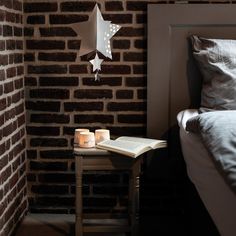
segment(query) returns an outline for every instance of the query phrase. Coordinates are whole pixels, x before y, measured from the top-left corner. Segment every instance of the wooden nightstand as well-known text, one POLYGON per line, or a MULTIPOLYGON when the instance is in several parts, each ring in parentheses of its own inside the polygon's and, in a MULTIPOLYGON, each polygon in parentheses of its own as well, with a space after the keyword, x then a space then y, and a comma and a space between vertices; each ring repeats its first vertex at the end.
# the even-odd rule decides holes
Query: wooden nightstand
POLYGON ((123 232, 130 232, 132 236, 138 235, 138 229, 139 221, 138 223, 139 213, 139 178, 141 170, 140 164, 141 166, 142 157, 136 158, 136 159, 120 155, 115 154, 108 151, 94 148, 91 149, 79 148, 74 147, 74 151, 76 166, 76 223, 75 228, 76 232, 76 236, 82 236, 84 232, 96 233, 105 233, 114 232, 118 233, 123 232), (107 171, 117 170, 129 171, 129 188, 128 199, 129 197, 128 213, 127 217, 120 219, 112 218, 111 214, 83 214, 82 187, 83 171, 107 171))

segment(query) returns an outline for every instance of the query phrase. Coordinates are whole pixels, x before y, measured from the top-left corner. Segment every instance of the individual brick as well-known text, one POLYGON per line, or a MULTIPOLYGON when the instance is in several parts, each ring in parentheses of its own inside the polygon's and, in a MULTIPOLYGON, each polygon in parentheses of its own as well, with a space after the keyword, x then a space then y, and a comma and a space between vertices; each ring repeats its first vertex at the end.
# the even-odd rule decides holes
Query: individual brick
POLYGON ((115 36, 130 37, 143 36, 145 32, 144 33, 144 28, 140 27, 139 28, 131 27, 122 27, 116 34, 115 36))
POLYGON ((147 14, 136 14, 136 22, 139 24, 146 24, 147 22, 147 14))
POLYGON ((73 173, 44 173, 40 173, 38 176, 39 182, 42 183, 70 183, 68 184, 75 182, 75 174, 73 173))
POLYGON ((77 36, 76 32, 71 28, 69 27, 51 27, 49 28, 41 28, 39 29, 41 36, 45 37, 49 37, 62 36, 62 37, 67 36, 77 36))
POLYGON ((16 49, 16 41, 14 40, 7 40, 6 43, 6 49, 8 50, 12 50, 16 49))
POLYGON ((63 52, 59 53, 60 52, 56 53, 46 53, 40 52, 38 55, 38 60, 47 61, 60 61, 71 62, 75 61, 77 54, 75 53, 67 53, 63 52))
POLYGON ((23 4, 22 1, 17 0, 13 0, 13 9, 21 12, 23 8, 23 4))
POLYGON ((50 16, 49 14, 49 18, 50 24, 70 24, 88 20, 88 15, 71 14, 67 15, 69 14, 56 14, 58 15, 51 14, 50 16))
POLYGON ((68 40, 68 48, 70 49, 74 49, 79 50, 80 49, 80 45, 81 41, 79 40, 68 40))
POLYGON ((3 36, 5 37, 9 36, 13 36, 13 27, 8 25, 3 25, 3 36))
POLYGON ((30 141, 30 146, 33 147, 67 147, 68 145, 68 141, 66 139, 62 138, 31 138, 30 141))
POLYGON ((129 87, 146 87, 147 81, 147 77, 126 77, 125 80, 125 85, 129 87))
POLYGON ((19 63, 23 63, 23 54, 21 53, 15 53, 14 56, 14 62, 15 64, 19 63))
POLYGON ((78 89, 80 90, 75 90, 74 95, 75 98, 82 99, 89 99, 106 98, 112 98, 112 90, 108 89, 78 89))
POLYGON ((0 64, 3 66, 8 65, 8 55, 0 55, 0 64))
POLYGON ((147 49, 147 40, 145 39, 139 39, 135 40, 134 44, 135 48, 140 49, 147 49))
POLYGON ((24 56, 24 61, 27 62, 31 62, 35 61, 35 53, 25 53, 24 56))
POLYGON ((25 86, 36 86, 37 84, 37 79, 35 77, 31 77, 25 76, 24 78, 25 86))
POLYGON ((23 78, 18 78, 20 79, 17 79, 14 81, 14 85, 15 89, 19 89, 23 88, 23 78))
POLYGON ((145 124, 146 122, 146 115, 132 114, 118 114, 118 122, 120 123, 135 124, 145 124))
POLYGON ((19 37, 23 36, 23 31, 22 27, 14 27, 14 36, 19 37))
POLYGON ((133 73, 136 74, 147 74, 147 65, 145 64, 141 64, 143 65, 133 65, 133 73))
POLYGON ((104 21, 105 20, 106 20, 110 21, 115 24, 132 24, 133 19, 132 14, 103 14, 104 21))
POLYGON ((31 15, 27 17, 27 24, 45 24, 45 16, 43 15, 31 15))
MULTIPOLYGON (((17 127, 21 127, 21 126, 25 125, 26 119, 25 118, 25 114, 21 114, 21 115, 17 117, 17 127)), ((22 137, 24 133, 25 135, 25 130, 23 128, 22 132, 23 131, 22 137)), ((15 128, 16 130, 16 127, 15 128)))
POLYGON ((32 50, 52 50, 61 49, 65 49, 65 42, 61 40, 26 40, 26 48, 32 50))
POLYGON ((14 23, 15 21, 15 13, 10 12, 6 11, 4 15, 5 15, 5 18, 7 22, 11 22, 14 23))
POLYGON ((113 115, 103 115, 91 114, 89 115, 75 115, 74 118, 75 123, 83 124, 84 123, 112 123, 114 122, 114 118, 113 115))
POLYGON ((32 27, 24 27, 24 36, 33 36, 34 34, 34 28, 32 27))
POLYGON ((110 111, 144 111, 146 108, 146 104, 143 102, 109 102, 107 105, 107 110, 110 111))
MULTIPOLYGON (((4 155, 6 156, 2 156, 0 160, 0 170, 2 170, 8 163, 8 155, 4 155)), ((0 147, 2 147, 1 145, 0 147)))
POLYGON ((26 101, 26 109, 29 110, 38 111, 42 111, 59 112, 60 110, 60 102, 43 101, 26 101))
POLYGON ((124 9, 122 1, 106 1, 105 3, 105 7, 106 11, 123 11, 124 9))
POLYGON ((57 2, 32 2, 28 3, 24 3, 24 11, 25 13, 42 12, 56 12, 57 10, 57 2))
POLYGON ((129 65, 102 65, 102 70, 103 74, 129 74, 131 73, 131 69, 129 65))
POLYGON ((1 100, 0 98, 0 111, 4 110, 5 109, 7 105, 6 98, 2 98, 1 100))
POLYGON ((138 61, 147 61, 147 57, 146 53, 140 52, 124 52, 123 59, 124 57, 124 61, 135 61, 133 62, 138 61))
POLYGON ((130 40, 125 40, 121 39, 123 40, 114 39, 113 42, 113 48, 116 49, 129 49, 130 47, 130 40))
POLYGON ((103 102, 65 102, 64 105, 64 109, 66 112, 79 111, 102 111, 104 106, 103 107, 103 102))
POLYGON ((61 150, 48 150, 40 151, 40 157, 44 159, 72 159, 74 158, 73 151, 71 150, 63 150, 59 149, 61 150))
POLYGON ((38 197, 36 200, 36 204, 41 206, 42 202, 44 206, 57 207, 57 206, 72 207, 74 206, 75 198, 74 196, 56 196, 50 197, 52 196, 41 196, 43 197, 38 197))
POLYGON ((5 13, 5 11, 0 9, 0 20, 1 22, 5 20, 6 11, 5 13))
POLYGON ((70 119, 69 115, 59 114, 31 114, 30 121, 36 123, 52 123, 61 124, 65 124, 69 123, 70 119))
POLYGON ((33 185, 31 188, 32 193, 48 195, 61 195, 68 194, 69 190, 69 186, 65 185, 33 185))
POLYGON ((99 81, 95 81, 94 77, 83 77, 82 82, 83 80, 83 85, 92 86, 100 86, 104 85, 113 86, 121 86, 122 82, 122 77, 115 77, 111 76, 113 77, 100 77, 100 80, 99 81))
POLYGON ((0 51, 4 51, 5 49, 5 40, 0 40, 0 51))
POLYGON ((138 95, 138 99, 147 99, 147 90, 145 89, 140 89, 137 91, 138 95))
POLYGON ((132 99, 133 97, 133 90, 117 90, 116 93, 116 98, 119 99, 132 99))
POLYGON ((66 76, 68 77, 41 77, 39 78, 39 82, 40 86, 78 86, 79 84, 79 78, 77 77, 72 77, 66 76))
POLYGON ((45 162, 34 161, 30 161, 29 166, 30 164, 30 169, 33 170, 40 171, 38 170, 51 171, 66 171, 67 169, 67 163, 65 162, 47 162, 43 161, 45 162))
POLYGON ((132 11, 147 11, 147 1, 127 1, 126 4, 126 9, 132 11))
POLYGON ((16 103, 20 101, 21 99, 21 92, 19 92, 13 95, 12 96, 12 103, 16 103))
POLYGON ((26 127, 27 133, 28 135, 43 136, 58 136, 60 133, 60 128, 58 127, 54 127, 38 126, 28 126, 26 127))
POLYGON ((35 150, 29 150, 28 148, 27 153, 27 159, 36 159, 37 157, 37 151, 35 150))
POLYGON ((30 92, 30 97, 33 98, 44 98, 61 99, 68 99, 69 97, 69 90, 65 89, 31 89, 30 92))
POLYGON ((14 85, 12 80, 11 82, 5 83, 4 86, 4 92, 5 94, 8 93, 12 92, 14 89, 14 85))
POLYGON ((69 68, 69 73, 74 74, 86 74, 88 73, 87 66, 88 65, 70 65, 69 68))
POLYGON ((65 65, 42 65, 38 66, 30 65, 28 67, 28 73, 31 74, 65 74, 67 71, 67 66, 65 65))
POLYGON ((77 2, 73 1, 65 1, 67 2, 62 2, 60 8, 61 6, 61 11, 64 12, 81 12, 92 11, 94 7, 94 3, 93 2, 83 1, 78 1, 80 2, 76 1, 77 2))

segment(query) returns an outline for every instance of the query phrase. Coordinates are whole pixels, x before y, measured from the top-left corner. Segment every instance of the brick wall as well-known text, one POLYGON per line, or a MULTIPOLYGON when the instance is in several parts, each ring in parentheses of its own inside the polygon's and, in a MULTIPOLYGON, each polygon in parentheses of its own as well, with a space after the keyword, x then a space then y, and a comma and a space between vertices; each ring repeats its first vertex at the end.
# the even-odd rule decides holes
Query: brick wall
MULTIPOLYGON (((109 128, 113 136, 124 135, 145 135, 146 109, 146 51, 145 28, 143 24, 147 15, 130 2, 120 1, 98 1, 105 20, 110 20, 114 23, 119 24, 123 27, 114 37, 112 43, 113 60, 106 59, 102 66, 101 78, 99 82, 95 81, 91 66, 86 56, 81 58, 77 56, 80 45, 80 39, 73 30, 71 23, 87 21, 96 1, 43 1, 27 0, 24 5, 25 19, 25 44, 26 48, 25 59, 26 78, 25 76, 26 94, 27 124, 28 183, 31 211, 38 212, 73 212, 74 206, 74 159, 72 155, 74 128, 83 127, 89 128, 93 131, 97 128, 109 128)), ((114 180, 103 175, 94 174, 87 176, 88 182, 84 189, 97 178, 101 180, 94 188, 92 192, 86 192, 92 202, 97 205, 92 199, 96 196, 96 200, 110 205, 115 203, 114 197, 101 198, 97 192, 112 185, 114 181, 118 184, 117 189, 127 188, 127 182, 123 182, 124 177, 114 176, 114 180), (106 186, 100 186, 104 181, 106 186)))
MULTIPOLYGON (((81 58, 77 56, 80 45, 80 41, 70 24, 87 20, 94 6, 95 1, 63 0, 44 1, 40 0, 25 0, 24 8, 25 16, 25 74, 27 121, 28 192, 31 212, 57 212, 70 213, 74 212, 74 159, 72 154, 74 129, 78 127, 85 127, 93 130, 97 128, 109 128, 113 136, 126 135, 146 135, 146 84, 147 80, 146 69, 147 58, 146 51, 146 33, 147 3, 159 1, 107 0, 98 1, 104 18, 122 26, 121 30, 113 37, 112 43, 113 61, 106 59, 102 66, 101 78, 99 82, 95 81, 91 66, 86 56, 81 58)), ((179 224, 178 217, 183 214, 183 190, 186 186, 186 174, 183 163, 175 158, 158 159, 152 165, 158 166, 158 170, 153 170, 154 175, 158 172, 158 176, 148 177, 144 181, 142 209, 148 212, 153 212, 161 222, 170 216, 177 226, 179 224)), ((115 174, 109 177, 104 174, 93 173, 85 176, 84 192, 86 196, 86 204, 97 210, 104 210, 106 204, 110 206, 116 206, 116 197, 98 194, 121 192, 127 190, 127 177, 115 174), (102 205, 103 209, 98 209, 97 203, 102 205), (111 188, 115 182, 117 187, 111 188)), ((121 203, 126 201, 123 197, 121 203)), ((160 1, 161 4, 167 1, 160 1)))
POLYGON ((25 136, 25 120, 24 97, 24 87, 23 83, 24 79, 23 50, 23 26, 22 1, 16 0, 4 0, 0 2, 0 235, 10 235, 16 225, 22 218, 27 208, 26 185, 26 173, 25 136))

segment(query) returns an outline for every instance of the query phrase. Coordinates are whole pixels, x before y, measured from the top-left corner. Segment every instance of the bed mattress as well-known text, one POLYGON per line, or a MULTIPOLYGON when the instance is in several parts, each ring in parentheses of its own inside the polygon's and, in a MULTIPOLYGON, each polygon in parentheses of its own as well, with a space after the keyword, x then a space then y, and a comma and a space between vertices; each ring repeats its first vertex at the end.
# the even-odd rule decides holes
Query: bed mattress
POLYGON ((236 196, 221 176, 221 175, 215 167, 208 152, 204 146, 199 135, 188 132, 185 129, 187 120, 192 117, 198 115, 197 110, 190 109, 182 111, 178 114, 177 118, 180 129, 180 137, 182 149, 187 168, 188 175, 195 186, 204 204, 216 225, 219 231, 222 236, 236 236, 236 196))

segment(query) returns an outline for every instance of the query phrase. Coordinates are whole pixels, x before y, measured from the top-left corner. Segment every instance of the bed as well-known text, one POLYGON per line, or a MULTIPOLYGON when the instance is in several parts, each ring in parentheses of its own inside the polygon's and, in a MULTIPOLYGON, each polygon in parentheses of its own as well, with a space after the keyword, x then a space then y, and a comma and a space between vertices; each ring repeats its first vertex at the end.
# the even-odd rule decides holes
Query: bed
POLYGON ((197 109, 200 103, 201 85, 201 74, 198 69, 192 55, 190 44, 188 39, 190 35, 199 35, 208 38, 215 38, 236 39, 236 20, 235 16, 236 6, 227 4, 212 4, 208 5, 204 4, 188 4, 162 5, 150 4, 148 10, 148 76, 147 121, 147 135, 152 138, 161 138, 167 135, 171 136, 170 130, 176 125, 178 116, 178 121, 182 150, 187 168, 188 176, 194 184, 204 204, 215 224, 221 236, 231 236, 236 235, 236 195, 222 177, 209 155, 198 134, 191 133, 186 131, 186 123, 189 118, 199 115, 197 109))

